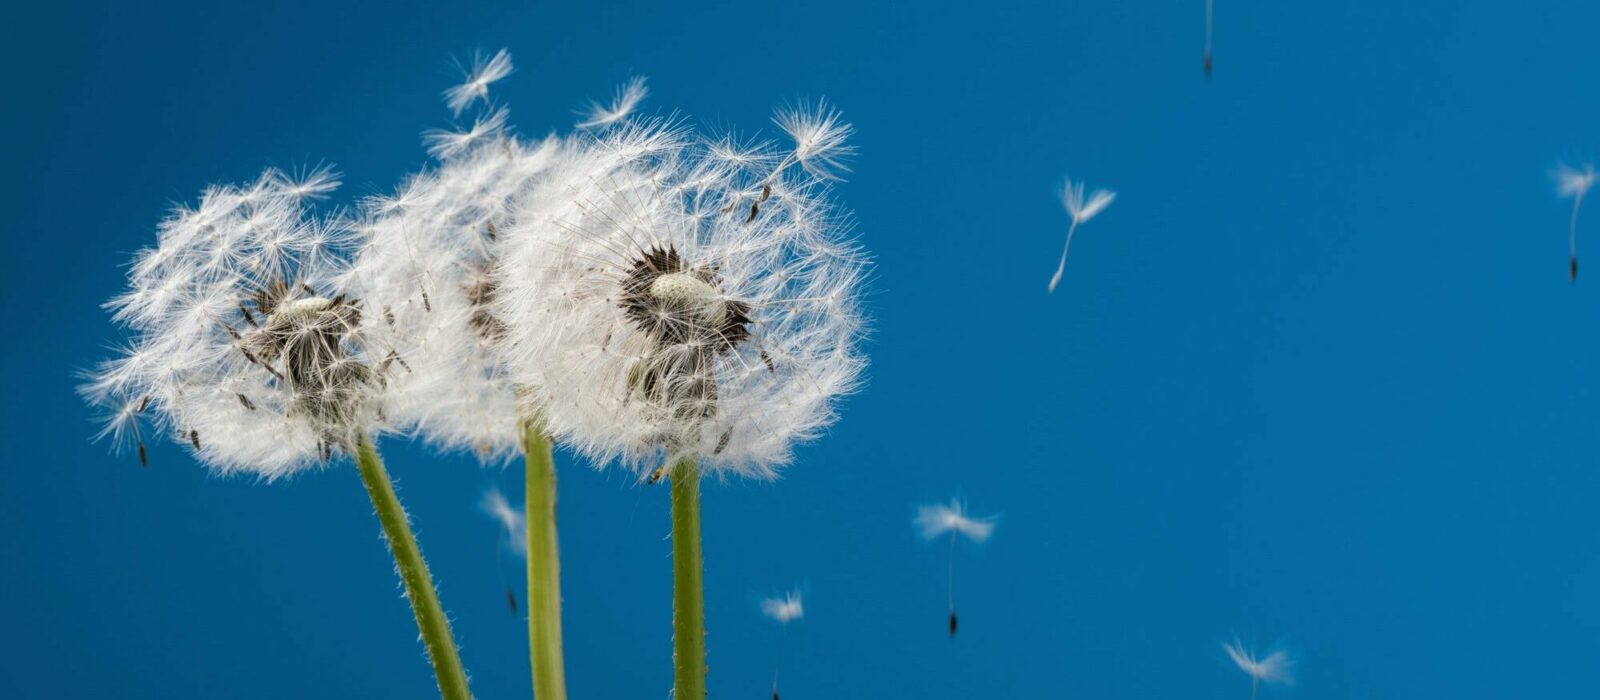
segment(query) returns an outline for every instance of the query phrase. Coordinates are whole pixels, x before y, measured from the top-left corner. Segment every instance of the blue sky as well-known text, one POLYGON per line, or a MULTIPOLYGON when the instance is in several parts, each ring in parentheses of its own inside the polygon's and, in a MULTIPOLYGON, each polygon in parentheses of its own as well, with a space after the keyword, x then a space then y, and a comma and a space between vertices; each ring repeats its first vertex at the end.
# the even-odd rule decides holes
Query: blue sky
MULTIPOLYGON (((6 10, 5 206, 3 408, 11 433, 0 444, 0 677, 16 697, 427 697, 433 683, 357 475, 345 466, 271 485, 210 476, 175 445, 152 446, 150 468, 106 454, 72 385, 118 335, 98 305, 119 290, 123 264, 173 202, 191 201, 208 182, 249 180, 264 167, 332 162, 346 175, 342 202, 386 190, 425 159, 418 132, 449 123, 438 93, 457 78, 449 57, 508 47, 519 71, 495 88, 526 135, 568 129, 575 109, 635 74, 651 79, 649 110, 676 111, 706 125, 768 130, 773 105, 826 95, 858 127, 856 173, 838 190, 875 259, 870 384, 778 483, 707 483, 704 504, 711 693, 721 698, 764 695, 778 630, 758 615, 758 598, 803 584, 809 616, 790 630, 784 697, 1247 697, 1248 687, 1218 646, 1230 636, 1286 644, 1299 663, 1290 698, 1589 697, 1600 693, 1600 472, 1597 468, 1600 209, 1580 221, 1580 259, 1593 260, 1575 286, 1566 279, 1567 204, 1555 196, 1547 171, 1600 154, 1594 2, 1217 2, 1215 77, 1200 73, 1203 4, 1093 1, 944 8, 921 3, 630 4, 461 8, 441 3, 38 4, 6 10), (958 550, 959 638, 944 636, 943 548, 917 541, 910 522, 915 506, 956 494, 1003 519, 990 543, 958 550), (1061 287, 1044 294, 1067 224, 1054 192, 1067 174, 1119 191, 1117 203, 1078 233, 1061 287)), ((574 697, 662 697, 670 686, 670 569, 666 493, 559 456, 568 671, 574 697)), ((382 445, 437 578, 479 698, 527 697, 525 628, 504 606, 494 524, 475 509, 485 487, 518 491, 521 469, 488 470, 393 439, 382 445)))

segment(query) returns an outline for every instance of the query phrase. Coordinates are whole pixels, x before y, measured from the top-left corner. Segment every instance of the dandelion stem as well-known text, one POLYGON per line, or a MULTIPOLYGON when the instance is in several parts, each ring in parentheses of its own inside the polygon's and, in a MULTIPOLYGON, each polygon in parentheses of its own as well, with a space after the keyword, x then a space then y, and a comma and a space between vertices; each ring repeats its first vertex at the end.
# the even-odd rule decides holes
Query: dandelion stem
POLYGON ((556 521, 556 484, 551 443, 539 420, 529 419, 522 422, 524 451, 526 464, 527 583, 529 637, 535 698, 539 700, 566 700, 562 644, 559 560, 556 521))
POLYGON ((358 468, 405 586, 428 656, 434 668, 441 695, 445 700, 470 700, 471 696, 465 674, 449 628, 448 620, 440 604, 426 565, 408 522, 407 516, 394 490, 393 485, 371 441, 364 436, 359 439, 356 452, 358 468))
POLYGON ((696 463, 691 459, 682 459, 675 464, 670 473, 674 583, 674 700, 702 700, 706 695, 705 635, 698 481, 699 477, 696 463))

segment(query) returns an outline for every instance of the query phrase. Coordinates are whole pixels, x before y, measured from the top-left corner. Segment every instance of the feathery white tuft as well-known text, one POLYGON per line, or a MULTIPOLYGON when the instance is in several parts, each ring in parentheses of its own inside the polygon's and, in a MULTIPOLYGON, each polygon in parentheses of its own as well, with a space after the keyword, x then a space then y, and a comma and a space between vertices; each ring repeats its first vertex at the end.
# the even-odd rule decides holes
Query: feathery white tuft
POLYGON ((303 209, 306 199, 325 196, 339 181, 330 170, 318 169, 297 180, 271 169, 250 185, 208 187, 197 206, 177 208, 159 227, 156 246, 139 251, 129 272, 129 290, 106 305, 134 337, 114 359, 101 365, 81 391, 107 415, 102 437, 135 441, 144 460, 143 427, 146 423, 195 450, 199 459, 223 473, 247 472, 272 480, 328 459, 335 449, 350 450, 359 437, 382 429, 378 408, 385 384, 384 371, 375 363, 359 330, 361 303, 338 287, 348 246, 341 226, 320 221, 303 209))
POLYGON ((1258 658, 1252 650, 1246 648, 1238 639, 1222 644, 1226 653, 1237 667, 1251 677, 1253 682, 1292 684, 1291 669, 1292 664, 1286 653, 1281 650, 1273 651, 1263 658, 1258 658))
POLYGON ((480 505, 484 512, 494 519, 500 524, 507 546, 518 555, 526 555, 525 518, 523 512, 511 506, 503 494, 497 489, 492 488, 485 493, 480 505))
POLYGON ((914 521, 924 539, 935 539, 947 533, 958 533, 975 542, 983 542, 992 535, 995 527, 994 517, 972 517, 967 514, 965 504, 958 499, 953 499, 948 505, 940 504, 919 507, 914 521))
POLYGON ((1086 223, 1106 208, 1115 200, 1116 192, 1100 189, 1085 197, 1085 182, 1074 182, 1069 179, 1064 184, 1060 197, 1063 205, 1072 220, 1057 268, 1049 283, 1048 291, 1052 293, 1059 283, 1064 271, 1064 267, 1073 234, 1079 225, 1086 223))
POLYGON ((848 221, 828 202, 822 182, 804 172, 762 166, 794 160, 776 152, 735 161, 718 156, 715 146, 658 123, 628 123, 620 128, 580 135, 566 142, 548 180, 519 200, 513 226, 505 232, 494 313, 507 326, 506 343, 512 380, 527 390, 528 410, 539 412, 557 437, 602 465, 617 458, 640 473, 681 457, 695 458, 709 471, 770 478, 791 458, 794 443, 815 438, 836 419, 835 403, 858 386, 866 362, 858 346, 866 325, 858 302, 866 261, 846 235, 848 221))
POLYGON ((423 133, 423 142, 429 154, 441 159, 450 159, 463 153, 482 142, 499 138, 505 130, 509 112, 502 107, 486 115, 481 115, 475 119, 472 127, 465 131, 458 131, 439 129, 428 130, 423 133))
POLYGON ((801 593, 797 590, 789 591, 783 598, 770 598, 762 601, 761 608, 764 615, 773 620, 784 624, 802 618, 804 613, 801 593))
POLYGON ((472 69, 463 71, 465 78, 463 83, 445 90, 443 94, 447 105, 457 116, 476 100, 488 101, 488 89, 489 85, 509 75, 514 70, 510 55, 506 50, 502 49, 487 60, 482 53, 475 53, 472 69))
POLYGON ((610 126, 626 119, 648 95, 645 77, 634 77, 618 88, 617 92, 610 103, 605 104, 595 101, 591 102, 584 120, 578 123, 577 127, 583 129, 600 129, 610 126))
POLYGON ((855 154, 855 148, 847 141, 853 132, 853 126, 843 121, 841 112, 829 106, 826 101, 819 101, 815 106, 801 105, 781 108, 772 120, 793 139, 795 146, 791 156, 806 170, 819 179, 839 179, 839 174, 851 171, 846 160, 855 154))
POLYGON ((1596 181, 1596 172, 1593 164, 1587 164, 1580 169, 1561 164, 1552 173, 1552 179, 1556 182, 1558 194, 1563 197, 1573 197, 1581 199, 1596 181))
POLYGON ((470 449, 485 461, 500 461, 518 454, 519 438, 514 390, 496 344, 504 328, 489 308, 498 286, 491 273, 497 259, 497 235, 510 224, 512 203, 544 175, 559 148, 553 140, 528 145, 499 132, 450 151, 437 169, 413 176, 391 197, 368 201, 357 228, 363 243, 348 274, 349 284, 367 303, 362 329, 371 337, 381 341, 393 366, 385 409, 388 419, 399 429, 415 434, 443 449, 470 449))

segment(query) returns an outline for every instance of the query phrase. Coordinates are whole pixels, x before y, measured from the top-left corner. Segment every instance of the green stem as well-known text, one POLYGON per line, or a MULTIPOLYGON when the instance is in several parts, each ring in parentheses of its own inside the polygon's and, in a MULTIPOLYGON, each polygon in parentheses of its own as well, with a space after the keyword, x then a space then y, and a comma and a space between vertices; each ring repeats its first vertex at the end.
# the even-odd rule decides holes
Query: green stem
POLYGON ((356 459, 361 477, 376 511, 385 536, 403 581, 429 658, 433 666, 442 697, 446 700, 472 700, 466 677, 450 631, 448 620, 440 605, 426 565, 389 477, 371 441, 363 435, 357 444, 356 459))
POLYGON ((694 459, 683 459, 676 463, 670 472, 674 584, 674 700, 701 700, 706 697, 705 635, 698 483, 700 478, 694 459))
POLYGON ((526 468, 527 579, 529 614, 528 622, 533 683, 537 700, 566 700, 562 644, 559 558, 556 524, 556 486, 551 443, 538 420, 524 420, 522 426, 526 468))

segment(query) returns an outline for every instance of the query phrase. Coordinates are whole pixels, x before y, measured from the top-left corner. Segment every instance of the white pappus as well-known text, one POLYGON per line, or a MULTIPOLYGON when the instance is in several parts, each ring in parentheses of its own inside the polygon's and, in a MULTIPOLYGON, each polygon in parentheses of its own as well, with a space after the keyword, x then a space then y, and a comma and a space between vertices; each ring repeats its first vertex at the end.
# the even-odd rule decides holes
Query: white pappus
POLYGON ((953 599, 953 577, 955 544, 958 536, 963 536, 976 543, 982 543, 992 535, 996 524, 994 517, 974 517, 967 514, 965 503, 956 497, 948 505, 942 504, 926 505, 918 508, 914 523, 923 539, 931 541, 947 534, 949 543, 947 572, 948 634, 953 638, 957 631, 958 621, 953 599))
POLYGON ((381 396, 386 383, 381 357, 374 358, 359 328, 364 311, 360 300, 337 288, 347 250, 340 225, 324 223, 305 210, 305 201, 325 195, 339 184, 336 176, 323 168, 297 180, 272 169, 248 186, 211 186, 195 207, 178 207, 159 227, 157 244, 138 253, 129 271, 129 290, 106 305, 133 336, 118 358, 102 364, 82 389, 86 397, 109 413, 103 436, 136 442, 144 461, 143 424, 148 423, 195 451, 199 459, 221 472, 247 472, 271 480, 329 459, 335 449, 350 449, 358 437, 381 430, 381 396))
MULTIPOLYGON (((556 437, 602 464, 617 459, 641 473, 662 463, 690 457, 709 472, 771 478, 791 457, 793 444, 815 437, 835 419, 835 402, 858 386, 866 362, 858 346, 866 328, 858 298, 866 264, 862 252, 847 238, 848 220, 831 203, 814 166, 841 155, 842 140, 797 132, 805 152, 732 139, 706 140, 665 122, 627 122, 569 139, 544 183, 516 203, 515 222, 504 235, 494 314, 505 323, 507 355, 513 377, 556 437)), ((849 132, 834 117, 820 119, 836 132, 849 132)))

